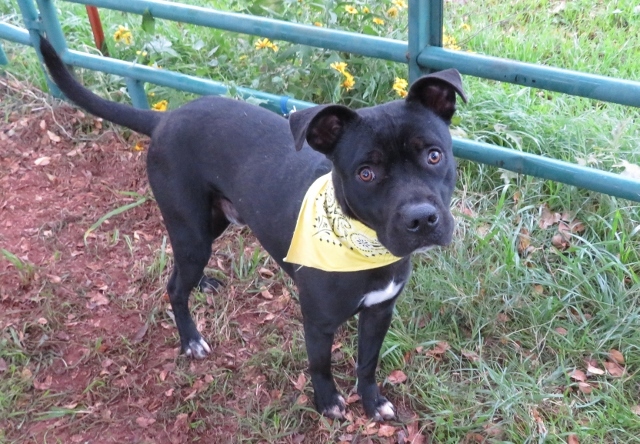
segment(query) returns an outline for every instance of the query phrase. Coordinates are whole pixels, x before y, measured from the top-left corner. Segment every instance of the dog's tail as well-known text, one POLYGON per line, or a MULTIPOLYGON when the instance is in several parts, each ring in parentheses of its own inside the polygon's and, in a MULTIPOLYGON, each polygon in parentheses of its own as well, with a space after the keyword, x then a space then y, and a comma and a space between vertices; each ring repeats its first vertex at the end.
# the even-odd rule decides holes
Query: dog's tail
POLYGON ((40 49, 45 63, 53 80, 64 94, 74 103, 95 115, 109 121, 129 128, 133 130, 150 136, 162 116, 159 112, 148 110, 140 110, 130 106, 106 100, 96 95, 79 83, 68 70, 63 62, 49 41, 44 38, 40 38, 40 49))

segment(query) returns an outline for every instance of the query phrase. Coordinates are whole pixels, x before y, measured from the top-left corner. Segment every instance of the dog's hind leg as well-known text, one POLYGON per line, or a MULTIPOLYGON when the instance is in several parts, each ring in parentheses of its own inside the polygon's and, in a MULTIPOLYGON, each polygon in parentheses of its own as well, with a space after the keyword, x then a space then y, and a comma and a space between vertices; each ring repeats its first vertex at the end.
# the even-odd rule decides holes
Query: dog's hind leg
POLYGON ((204 269, 210 258, 213 239, 224 231, 229 223, 222 211, 212 211, 212 203, 208 194, 191 188, 179 187, 180 183, 173 183, 171 187, 153 180, 150 173, 150 178, 158 204, 161 209, 174 253, 174 266, 167 288, 181 342, 181 351, 188 356, 204 358, 211 350, 198 331, 189 311, 189 297, 192 289, 201 283, 204 269))
MULTIPOLYGON (((211 236, 214 241, 225 231, 229 224, 228 219, 220 214, 221 210, 215 207, 212 211, 211 232, 211 236)), ((203 292, 212 289, 216 289, 224 285, 223 282, 213 277, 209 277, 205 275, 202 275, 197 287, 199 291, 203 292)))

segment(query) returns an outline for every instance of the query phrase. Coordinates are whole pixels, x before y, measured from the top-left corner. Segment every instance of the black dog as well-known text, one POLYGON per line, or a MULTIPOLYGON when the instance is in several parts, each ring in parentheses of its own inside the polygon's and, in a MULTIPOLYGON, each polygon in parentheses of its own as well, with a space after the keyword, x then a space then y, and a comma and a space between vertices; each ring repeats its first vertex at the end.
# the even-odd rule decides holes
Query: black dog
POLYGON ((395 418, 395 408, 380 392, 374 378, 380 349, 390 324, 394 302, 410 276, 410 253, 451 242, 454 223, 449 207, 456 179, 456 168, 449 129, 450 120, 455 111, 456 93, 466 101, 457 70, 448 70, 424 76, 412 84, 405 99, 358 110, 338 105, 324 105, 292 113, 289 121, 269 111, 241 101, 205 96, 166 113, 137 109, 100 98, 76 82, 47 40, 42 39, 40 48, 52 78, 68 98, 91 113, 152 137, 148 157, 148 179, 166 224, 173 250, 175 265, 167 286, 184 354, 203 359, 211 349, 199 334, 189 313, 188 300, 191 290, 201 282, 203 270, 210 258, 212 243, 231 223, 247 224, 266 250, 293 279, 298 289, 316 408, 327 417, 342 418, 346 403, 335 387, 331 371, 331 348, 336 328, 359 312, 358 341, 357 389, 367 415, 378 420, 395 418), (301 207, 315 209, 306 223, 301 213, 301 207), (294 236, 299 228, 310 233, 294 236))

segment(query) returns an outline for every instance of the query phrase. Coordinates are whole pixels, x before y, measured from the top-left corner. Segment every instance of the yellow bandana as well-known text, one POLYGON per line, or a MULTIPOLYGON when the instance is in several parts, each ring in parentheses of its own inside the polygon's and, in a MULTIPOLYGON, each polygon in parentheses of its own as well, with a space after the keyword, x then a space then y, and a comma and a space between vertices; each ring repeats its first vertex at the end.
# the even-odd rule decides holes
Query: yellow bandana
POLYGON ((318 178, 310 187, 306 193, 302 204, 289 250, 283 261, 332 272, 350 272, 378 268, 395 262, 402 259, 391 254, 378 240, 375 231, 358 221, 344 215, 336 199, 330 172, 318 178))

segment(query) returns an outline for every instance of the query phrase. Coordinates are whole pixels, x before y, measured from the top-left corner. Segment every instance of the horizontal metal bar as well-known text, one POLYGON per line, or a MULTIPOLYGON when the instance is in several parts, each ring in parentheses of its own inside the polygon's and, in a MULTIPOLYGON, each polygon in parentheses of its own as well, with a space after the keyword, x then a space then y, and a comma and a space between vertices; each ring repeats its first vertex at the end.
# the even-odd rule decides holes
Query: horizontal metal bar
POLYGON ((487 164, 522 174, 526 174, 575 186, 638 202, 640 202, 640 181, 609 172, 586 167, 550 158, 495 146, 490 144, 462 139, 454 138, 454 154, 459 157, 473 161, 487 164))
POLYGON ((0 23, 0 38, 25 45, 31 45, 29 33, 27 30, 10 24, 4 23, 0 23))
MULTIPOLYGON (((640 202, 640 182, 609 172, 583 167, 563 161, 464 139, 454 138, 454 154, 458 157, 494 166, 522 174, 531 175, 635 201, 640 202)), ((138 79, 199 94, 213 94, 222 95, 228 93, 228 88, 221 83, 181 74, 74 51, 68 51, 63 56, 64 61, 69 64, 95 70, 100 70, 114 74, 138 79)), ((243 88, 237 88, 238 93, 245 97, 254 97, 268 102, 263 106, 273 111, 282 112, 283 102, 287 112, 294 108, 298 110, 314 106, 315 104, 243 88)))
POLYGON ((68 0, 73 3, 77 3, 138 14, 149 13, 154 17, 241 33, 265 37, 275 40, 283 40, 300 44, 346 52, 403 63, 407 63, 407 43, 397 40, 295 23, 244 14, 221 11, 160 0, 132 0, 125 2, 121 0, 68 0))
POLYGON ((473 76, 570 94, 629 106, 640 107, 640 82, 613 78, 546 66, 520 62, 461 51, 448 50, 438 47, 431 46, 423 50, 418 57, 418 62, 421 66, 436 69, 457 68, 461 73, 473 76))
MULTIPOLYGON (((110 58, 93 55, 77 51, 69 50, 61 54, 62 59, 68 64, 98 71, 102 71, 121 76, 198 94, 203 95, 224 95, 229 93, 229 88, 222 83, 169 71, 132 63, 110 58)), ((285 114, 294 109, 303 109, 315 105, 305 102, 290 98, 262 92, 246 88, 239 87, 235 89, 239 95, 245 98, 253 97, 267 102, 262 106, 273 111, 285 114)))

